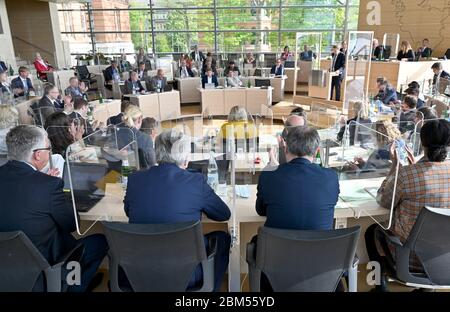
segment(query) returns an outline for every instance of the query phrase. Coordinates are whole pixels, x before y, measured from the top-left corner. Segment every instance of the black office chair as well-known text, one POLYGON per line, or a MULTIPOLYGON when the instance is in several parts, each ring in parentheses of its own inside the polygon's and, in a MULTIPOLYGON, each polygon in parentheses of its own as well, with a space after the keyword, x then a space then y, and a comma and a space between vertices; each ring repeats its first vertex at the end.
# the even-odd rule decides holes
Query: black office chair
POLYGON ((84 65, 80 66, 76 66, 76 70, 77 76, 79 80, 84 82, 89 89, 93 91, 97 90, 97 88, 93 88, 92 85, 97 83, 97 80, 95 79, 96 75, 89 72, 87 65, 84 65))
POLYGON ((22 231, 15 231, 13 232, 0 232, 0 292, 20 292, 41 291, 40 287, 35 288, 35 285, 41 275, 45 275, 43 288, 48 292, 59 292, 66 289, 62 286, 62 269, 69 261, 81 259, 84 249, 82 245, 77 246, 55 265, 51 266, 29 239, 22 231))
POLYGON ((200 221, 173 224, 132 224, 113 222, 102 222, 105 233, 109 246, 109 270, 111 290, 117 292, 129 291, 144 292, 185 292, 196 266, 201 263, 203 270, 203 284, 200 288, 187 291, 212 291, 214 283, 214 258, 216 251, 215 241, 210 241, 208 253, 206 250, 200 221), (124 273, 132 289, 127 289, 123 285, 119 285, 119 271, 124 273))
POLYGON ((357 262, 354 261, 357 243, 361 227, 357 226, 352 228, 326 231, 307 231, 278 229, 265 227, 260 227, 258 231, 257 243, 247 243, 247 261, 249 268, 250 291, 259 293, 261 276, 263 272, 271 285, 273 290, 277 292, 331 292, 335 291, 344 272, 349 271, 350 291, 356 291, 357 262))
POLYGON ((395 246, 395 259, 386 256, 387 272, 388 277, 409 287, 435 289, 450 289, 450 209, 422 208, 414 225, 407 239, 403 245, 400 239, 390 232, 384 230, 380 227, 377 228, 377 235, 380 234, 388 241, 395 246), (410 259, 411 255, 415 255, 419 261, 424 270, 420 273, 410 269, 410 259))
POLYGON ((255 78, 255 87, 270 87, 271 85, 271 83, 270 79, 261 79, 255 78))

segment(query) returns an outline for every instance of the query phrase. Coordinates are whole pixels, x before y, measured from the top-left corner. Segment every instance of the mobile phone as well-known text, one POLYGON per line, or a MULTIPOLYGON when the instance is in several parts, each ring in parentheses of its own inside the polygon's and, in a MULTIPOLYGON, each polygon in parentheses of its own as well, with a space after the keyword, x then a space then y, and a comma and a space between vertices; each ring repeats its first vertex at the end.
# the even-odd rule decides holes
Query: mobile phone
POLYGON ((396 146, 397 156, 399 160, 400 164, 401 164, 404 166, 408 165, 408 163, 406 147, 405 141, 401 139, 395 141, 396 146))

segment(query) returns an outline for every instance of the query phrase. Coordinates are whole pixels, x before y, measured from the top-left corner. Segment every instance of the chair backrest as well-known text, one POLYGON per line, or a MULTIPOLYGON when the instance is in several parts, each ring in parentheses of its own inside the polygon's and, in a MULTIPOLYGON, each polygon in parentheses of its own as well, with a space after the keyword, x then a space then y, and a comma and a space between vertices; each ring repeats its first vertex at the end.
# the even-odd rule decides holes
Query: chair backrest
POLYGON ((440 285, 450 285, 450 209, 423 208, 420 212, 407 240, 403 246, 410 249, 417 256, 430 280, 433 284, 440 285))
POLYGON ((50 267, 50 265, 25 234, 21 231, 15 231, 13 232, 0 232, 0 292, 27 292, 32 291, 35 284, 40 275, 44 273, 44 271, 50 267))
POLYGON ((182 292, 186 291, 190 279, 197 265, 206 259, 206 252, 201 223, 197 221, 183 223, 171 224, 130 224, 114 222, 102 222, 110 249, 111 286, 113 291, 116 290, 119 267, 125 273, 133 290, 138 292, 145 291, 159 291, 182 292))
POLYGON ((256 265, 267 277, 274 291, 283 292, 334 292, 343 273, 351 267, 355 255, 360 226, 351 228, 326 231, 311 231, 289 230, 261 227, 258 232, 256 265))
POLYGON ((83 66, 78 66, 77 65, 76 70, 78 74, 78 77, 80 80, 87 79, 89 75, 89 71, 87 65, 81 65, 83 66))

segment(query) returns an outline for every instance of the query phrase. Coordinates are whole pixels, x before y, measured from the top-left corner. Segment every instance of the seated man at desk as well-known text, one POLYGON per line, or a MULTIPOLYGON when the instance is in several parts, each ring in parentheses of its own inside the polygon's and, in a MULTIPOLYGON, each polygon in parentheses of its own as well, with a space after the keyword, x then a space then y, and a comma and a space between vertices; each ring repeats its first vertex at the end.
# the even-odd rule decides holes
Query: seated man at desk
POLYGON ((62 110, 65 106, 58 101, 59 91, 57 87, 49 83, 45 86, 44 90, 44 94, 42 98, 37 102, 35 102, 29 107, 33 110, 34 118, 36 125, 43 126, 48 116, 52 114, 57 110, 62 110))
POLYGON ((154 92, 163 92, 167 87, 167 79, 164 75, 164 70, 160 68, 160 69, 157 70, 157 74, 150 81, 150 83, 147 83, 147 90, 154 92))
POLYGON ((202 77, 202 88, 205 88, 205 85, 208 84, 214 84, 215 87, 219 86, 218 85, 218 80, 216 76, 213 72, 212 68, 211 67, 206 69, 206 75, 202 77))
POLYGON ((316 58, 316 54, 310 49, 308 45, 305 44, 303 48, 303 50, 300 54, 300 60, 303 61, 311 61, 316 58))
MULTIPOLYGON (((231 215, 228 207, 207 183, 206 178, 201 174, 187 171, 191 148, 191 140, 177 129, 168 129, 158 136, 155 143, 156 151, 156 159, 159 165, 152 167, 148 170, 140 171, 130 176, 124 202, 124 208, 130 223, 150 224, 184 222, 201 220, 203 213, 210 219, 216 221, 227 221, 231 215)), ((224 232, 219 231, 210 233, 205 236, 205 244, 208 245, 210 238, 217 238, 217 252, 214 267, 214 291, 219 291, 228 264, 230 244, 230 236, 224 232)), ((188 289, 200 285, 203 273, 200 264, 193 273, 188 289)))
POLYGON ((323 168, 313 163, 314 158, 320 146, 320 138, 317 130, 307 127, 294 127, 288 131, 285 150, 287 163, 280 165, 275 171, 262 171, 257 188, 256 210, 259 215, 267 217, 265 226, 286 229, 309 230, 329 230, 333 229, 334 211, 339 195, 339 183, 337 174, 333 170, 323 168))
MULTIPOLYGON (((67 285, 65 275, 63 275, 61 281, 68 286, 68 291, 81 292, 92 290, 101 283, 101 275, 95 276, 97 270, 107 253, 108 247, 105 237, 101 234, 89 235, 77 240, 70 234, 76 230, 75 218, 79 218, 74 212, 72 206, 67 204, 63 190, 64 183, 62 179, 56 177, 58 173, 57 170, 51 170, 47 174, 40 172, 48 163, 51 156, 51 146, 46 133, 42 128, 30 125, 21 125, 10 130, 6 138, 8 153, 8 163, 0 167, 0 197, 6 199, 9 204, 0 206, 0 231, 4 232, 13 231, 23 231, 51 266, 57 263, 79 244, 83 245, 84 251, 79 263, 81 267, 81 285, 67 285)), ((42 273, 35 283, 33 291, 45 291, 44 277, 42 273)))
POLYGON ((420 98, 420 89, 418 88, 413 87, 409 87, 405 90, 405 94, 408 95, 412 96, 416 98, 417 98, 417 109, 424 107, 425 107, 426 104, 424 100, 420 98))
POLYGON ((422 46, 420 47, 419 48, 416 53, 417 58, 428 58, 432 56, 432 50, 429 46, 429 41, 426 37, 422 42, 422 46))
POLYGON ((137 72, 135 71, 131 71, 130 73, 130 77, 129 79, 125 81, 125 87, 124 94, 136 94, 140 93, 143 94, 145 93, 145 89, 142 85, 137 72))
POLYGON ((114 81, 119 81, 120 79, 120 75, 119 73, 117 61, 113 60, 112 59, 111 63, 112 64, 103 71, 105 83, 105 87, 112 91, 112 85, 114 81))
POLYGON ((229 71, 226 78, 226 85, 229 87, 242 87, 243 85, 243 83, 237 75, 238 75, 238 72, 236 71, 229 71))
POLYGON ((224 76, 227 77, 228 77, 228 73, 231 71, 237 72, 237 76, 240 76, 241 74, 239 69, 236 65, 234 61, 230 61, 227 67, 224 71, 224 76))
POLYGON ((385 47, 381 44, 380 45, 378 39, 374 38, 376 39, 373 39, 373 58, 377 60, 383 60, 387 58, 389 58, 390 57, 386 55, 386 51, 385 47))
POLYGON ((281 59, 277 59, 275 65, 274 64, 271 68, 271 74, 277 76, 283 76, 284 74, 284 67, 281 59))
POLYGON ((395 103, 397 100, 397 93, 395 89, 391 86, 387 80, 383 79, 378 81, 377 82, 378 89, 379 91, 377 95, 376 95, 374 99, 382 101, 384 104, 388 105, 391 103, 395 103))
POLYGON ((65 95, 70 95, 73 99, 78 97, 85 98, 87 90, 87 89, 84 82, 80 82, 77 77, 71 77, 69 80, 69 85, 70 86, 65 89, 65 95))
POLYGON ((192 77, 194 77, 195 76, 193 71, 192 70, 187 64, 187 63, 186 59, 181 59, 180 61, 179 74, 181 79, 192 77))
POLYGON ((438 84, 440 79, 445 79, 450 80, 450 74, 444 70, 443 69, 442 63, 438 62, 437 62, 433 64, 431 68, 432 68, 434 74, 433 79, 433 83, 432 81, 434 91, 439 91, 438 88, 438 84))
POLYGON ((72 120, 76 120, 76 123, 84 125, 85 131, 84 137, 90 135, 96 131, 100 128, 104 127, 104 123, 97 120, 88 120, 89 116, 88 115, 88 111, 90 111, 89 105, 87 101, 82 98, 75 98, 73 106, 73 112, 69 116, 72 120))
POLYGON ((34 93, 34 89, 30 78, 29 77, 29 69, 26 67, 21 66, 18 71, 19 75, 19 76, 12 80, 11 83, 11 87, 13 91, 15 99, 17 97, 24 96, 28 95, 30 93, 34 93))
MULTIPOLYGON (((445 120, 430 120, 423 125, 420 135, 422 145, 425 155, 418 163, 408 150, 408 159, 410 165, 398 167, 398 178, 396 178, 397 162, 395 148, 390 149, 392 161, 391 170, 378 191, 377 201, 381 207, 390 208, 394 198, 394 207, 393 224, 390 232, 399 238, 401 243, 405 242, 409 235, 418 215, 423 207, 444 208, 450 208, 450 202, 449 192, 450 186, 450 162, 446 161, 448 148, 450 144, 450 123, 445 120)), ((386 267, 385 266, 387 258, 395 259, 393 246, 386 238, 378 233, 379 225, 375 223, 366 230, 365 239, 368 256, 371 261, 376 261, 381 264, 381 285, 375 287, 377 291, 387 291, 386 267)), ((415 255, 410 258, 410 271, 422 273, 423 269, 415 255)))

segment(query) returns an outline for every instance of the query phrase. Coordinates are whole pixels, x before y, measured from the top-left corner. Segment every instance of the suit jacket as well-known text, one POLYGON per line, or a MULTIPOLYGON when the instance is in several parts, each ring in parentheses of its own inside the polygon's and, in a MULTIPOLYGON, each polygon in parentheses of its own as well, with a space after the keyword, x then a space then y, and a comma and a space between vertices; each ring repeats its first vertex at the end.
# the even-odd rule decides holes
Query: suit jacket
MULTIPOLYGON (((23 89, 24 87, 23 83, 19 75, 19 77, 14 78, 11 82, 11 88, 14 89, 19 89, 17 88, 23 89)), ((27 81, 28 91, 33 90, 33 86, 30 78, 27 78, 27 81)), ((25 96, 25 92, 22 92, 14 95, 16 96, 14 97, 25 96)))
POLYGON ((123 122, 122 116, 123 118, 123 113, 120 113, 117 115, 109 117, 107 121, 107 125, 117 125, 123 122))
MULTIPOLYGON (((440 78, 442 78, 450 80, 450 74, 448 73, 444 70, 443 70, 440 75, 440 78)), ((438 75, 434 74, 433 79, 433 85, 435 85, 437 81, 437 76, 438 75)))
POLYGON ((259 215, 263 216, 267 216, 265 226, 286 229, 309 230, 329 230, 333 228, 334 212, 335 206, 338 200, 339 190, 339 183, 337 174, 333 170, 323 168, 302 158, 296 158, 290 162, 279 166, 275 171, 263 171, 260 176, 257 191, 256 210, 259 215))
POLYGON ((428 47, 427 47, 421 51, 419 50, 417 53, 417 57, 422 57, 424 58, 433 56, 432 55, 432 49, 428 47))
POLYGON ((339 52, 335 57, 333 53, 333 56, 331 68, 332 71, 338 71, 339 69, 339 75, 341 78, 344 74, 345 66, 346 59, 345 61, 345 54, 341 52, 339 52))
MULTIPOLYGON (((201 62, 204 62, 206 60, 206 56, 202 53, 204 52, 198 51, 199 57, 201 62)), ((191 59, 194 61, 196 61, 195 58, 195 51, 192 51, 190 54, 191 59)))
POLYGON ((124 207, 130 223, 169 223, 184 222, 200 220, 203 212, 209 218, 216 221, 225 221, 229 219, 230 215, 230 211, 226 204, 218 197, 207 183, 206 179, 201 173, 195 173, 184 170, 173 164, 167 164, 163 163, 148 170, 136 172, 129 177, 126 195, 124 201, 124 207))
POLYGON ((0 84, 1 92, 4 95, 9 94, 7 95, 12 94, 12 89, 10 85, 6 85, 0 84))
POLYGON ((65 95, 70 95, 73 99, 78 97, 79 98, 83 98, 84 96, 84 95, 80 88, 74 88, 70 86, 65 89, 65 95))
POLYGON ((52 69, 54 67, 50 66, 46 61, 43 62, 47 65, 46 66, 44 65, 40 62, 36 60, 33 63, 34 66, 40 78, 46 78, 47 76, 47 74, 43 72, 46 71, 48 71, 52 69))
POLYGON ((1 61, 0 62, 0 72, 7 71, 8 69, 8 68, 5 62, 1 61))
MULTIPOLYGON (((187 66, 186 65, 186 70, 189 77, 193 77, 195 76, 192 70, 192 69, 187 66)), ((180 77, 182 77, 182 73, 183 69, 181 66, 179 69, 179 73, 180 77)))
POLYGON ((70 233, 76 230, 74 211, 66 201, 63 191, 64 184, 62 179, 50 176, 35 170, 26 163, 15 161, 9 161, 8 163, 0 167, 0 194, 1 198, 7 199, 7 203, 0 205, 0 231, 15 231, 20 230, 24 232, 48 261, 52 264, 56 263, 61 257, 71 249, 75 247, 76 241, 70 233))
POLYGON ((398 53, 397 58, 397 60, 401 61, 401 60, 406 58, 409 61, 414 61, 415 59, 415 54, 412 50, 408 50, 405 54, 401 49, 398 53))
POLYGON ((139 79, 144 81, 148 79, 148 71, 146 70, 145 69, 142 73, 138 70, 140 69, 136 69, 137 74, 138 72, 139 79))
POLYGON ((386 87, 385 91, 381 92, 380 92, 375 96, 375 100, 381 100, 384 104, 388 104, 391 102, 397 101, 397 94, 396 90, 391 87, 386 87))
MULTIPOLYGON (((149 81, 151 82, 147 83, 147 90, 152 91, 156 91, 158 85, 158 81, 159 79, 155 76, 149 81)), ((161 81, 161 89, 164 90, 167 84, 167 79, 168 78, 164 77, 163 78, 161 81)))
MULTIPOLYGON (((110 66, 106 68, 103 73, 104 73, 105 83, 106 83, 110 81, 114 80, 114 71, 112 67, 113 66, 110 66)), ((118 74, 118 70, 116 68, 116 70, 118 74)))
POLYGON ((312 52, 314 51, 309 50, 308 51, 304 51, 300 53, 300 60, 305 61, 311 61, 316 57, 315 53, 312 52))
POLYGON ((138 89, 138 92, 145 91, 145 89, 142 85, 140 81, 134 82, 129 79, 125 81, 124 95, 125 94, 133 94, 133 86, 134 88, 134 89, 138 89))
POLYGON ((118 131, 116 132, 117 136, 117 145, 120 150, 134 140, 136 140, 138 150, 139 160, 140 165, 141 169, 146 169, 156 165, 156 160, 155 151, 153 146, 153 142, 150 136, 140 131, 135 128, 131 128, 124 125, 120 125, 118 131), (119 131, 123 129, 125 131, 119 131))
MULTIPOLYGON (((208 82, 208 78, 206 75, 202 77, 202 88, 205 88, 205 84, 209 83, 208 82)), ((212 84, 213 82, 216 88, 219 84, 218 85, 218 80, 216 75, 213 75, 212 78, 212 84)))
POLYGON ((36 124, 44 126, 46 121, 47 117, 57 111, 57 109, 55 106, 54 102, 51 101, 47 96, 43 96, 39 101, 34 103, 30 106, 33 110, 35 117, 36 124))
POLYGON ((377 59, 381 59, 383 58, 390 57, 386 55, 386 49, 381 44, 374 49, 373 56, 377 59))
POLYGON ((276 69, 276 65, 273 65, 271 68, 271 74, 278 76, 282 76, 284 73, 284 66, 282 65, 279 66, 278 70, 276 69))

